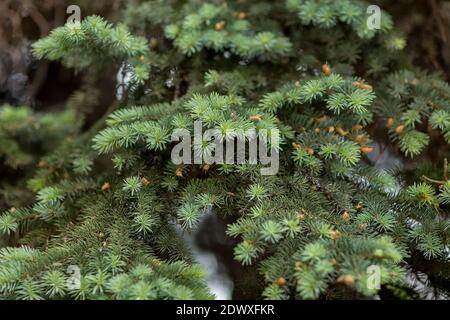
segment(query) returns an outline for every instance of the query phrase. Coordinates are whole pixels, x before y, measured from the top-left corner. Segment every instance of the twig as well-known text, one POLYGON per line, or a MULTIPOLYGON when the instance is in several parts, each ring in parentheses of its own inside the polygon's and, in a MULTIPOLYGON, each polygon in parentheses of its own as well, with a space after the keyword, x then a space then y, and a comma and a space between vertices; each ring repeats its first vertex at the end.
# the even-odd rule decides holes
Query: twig
POLYGON ((375 157, 374 161, 375 166, 377 163, 383 155, 387 148, 387 145, 383 144, 379 142, 378 143, 378 144, 380 151, 376 158, 375 157))
POLYGON ((444 158, 444 169, 443 167, 444 172, 443 173, 445 182, 446 181, 448 181, 448 162, 447 158, 444 158))
POLYGON ((430 3, 433 14, 435 16, 438 27, 442 41, 444 42, 442 43, 447 43, 447 36, 446 29, 443 22, 442 21, 442 16, 435 0, 431 0, 430 3))
POLYGON ((433 183, 442 185, 446 183, 446 181, 436 180, 428 177, 424 175, 422 175, 421 179, 422 177, 422 179, 430 182, 433 183))

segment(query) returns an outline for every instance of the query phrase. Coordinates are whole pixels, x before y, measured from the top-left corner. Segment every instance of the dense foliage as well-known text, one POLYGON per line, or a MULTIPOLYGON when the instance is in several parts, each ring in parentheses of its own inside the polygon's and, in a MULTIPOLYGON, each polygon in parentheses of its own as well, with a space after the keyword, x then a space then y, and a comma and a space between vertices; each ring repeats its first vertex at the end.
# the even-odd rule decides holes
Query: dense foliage
MULTIPOLYGON (((428 282, 439 295, 446 296, 450 287, 449 225, 450 183, 447 162, 450 138, 450 87, 439 75, 420 70, 407 59, 406 40, 396 29, 390 14, 382 10, 380 29, 370 30, 366 24, 368 2, 356 0, 214 1, 137 0, 120 2, 119 18, 114 24, 95 14, 54 29, 48 36, 32 44, 35 58, 57 61, 81 74, 83 84, 67 103, 67 112, 41 114, 28 108, 5 105, 0 108, 0 158, 2 162, 0 231, 9 244, 0 250, 0 295, 5 299, 213 299, 204 279, 206 273, 194 262, 181 233, 196 229, 203 214, 210 211, 233 222, 227 226, 227 235, 237 239, 233 257, 243 265, 258 271, 263 289, 252 298, 283 299, 321 299, 393 297, 401 299, 419 298, 423 293, 406 280, 413 274, 428 275, 428 282), (260 175, 261 164, 173 164, 171 134, 177 129, 194 130, 194 121, 201 120, 203 129, 218 128, 222 141, 234 141, 241 130, 263 131, 277 129, 279 145, 280 168, 276 175, 260 175), (90 129, 82 126, 87 106, 95 109, 96 81, 106 74, 120 75, 116 92, 107 93, 119 99, 90 129), (408 165, 392 168, 381 168, 376 161, 388 150, 408 165), (381 289, 368 286, 370 266, 377 266, 381 273, 381 289), (66 271, 76 265, 81 272, 80 285, 68 286, 72 276, 66 271)), ((202 141, 203 153, 210 147, 202 141)), ((250 136, 242 137, 253 144, 250 136)))

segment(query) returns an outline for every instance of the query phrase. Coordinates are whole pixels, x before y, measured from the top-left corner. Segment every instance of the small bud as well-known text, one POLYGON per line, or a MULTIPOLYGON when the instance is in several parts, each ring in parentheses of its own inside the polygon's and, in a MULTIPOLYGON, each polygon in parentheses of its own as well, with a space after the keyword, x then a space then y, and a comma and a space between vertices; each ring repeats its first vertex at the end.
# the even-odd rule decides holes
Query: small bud
POLYGON ((324 64, 323 66, 322 64, 322 70, 325 76, 330 76, 332 72, 330 66, 328 64, 324 64))
POLYGON ((261 116, 257 115, 254 115, 249 117, 250 120, 255 122, 260 121, 262 120, 261 116))
POLYGON ((150 184, 150 181, 144 177, 141 179, 141 184, 144 186, 146 186, 150 184))
POLYGON ((314 155, 315 151, 311 148, 306 148, 306 151, 308 155, 314 155))
POLYGON ((247 15, 245 12, 240 12, 238 16, 238 18, 242 20, 245 19, 246 19, 247 15))
POLYGON ((348 221, 350 220, 350 214, 346 211, 344 211, 344 212, 341 216, 343 220, 348 221))
POLYGON ((330 133, 333 133, 335 131, 335 127, 334 126, 330 126, 328 129, 329 134, 330 133))
POLYGON ((362 82, 354 81, 356 82, 352 82, 352 85, 358 88, 366 90, 373 90, 373 87, 371 85, 360 83, 362 82))
POLYGON ((225 25, 225 21, 222 20, 222 21, 217 22, 215 25, 215 29, 219 31, 224 29, 225 25))
POLYGON ((341 275, 337 280, 336 282, 341 284, 345 284, 345 285, 349 286, 353 284, 354 284, 354 277, 350 275, 341 275))
POLYGON ((105 192, 106 190, 107 192, 110 188, 111 187, 109 182, 106 182, 102 185, 101 190, 105 192))
POLYGON ((329 235, 330 239, 335 240, 337 240, 341 235, 341 233, 339 231, 335 230, 331 230, 329 233, 329 235))
POLYGON ((301 145, 297 143, 293 142, 292 145, 294 149, 297 149, 301 148, 301 145))
POLYGON ((178 177, 183 177, 183 171, 182 167, 178 167, 176 170, 175 175, 178 177))
POLYGON ((361 153, 366 154, 367 154, 371 153, 374 149, 372 147, 366 146, 364 146, 360 148, 361 153))
POLYGON ((342 136, 346 136, 348 133, 348 131, 346 131, 340 127, 339 127, 337 128, 336 129, 337 133, 342 136))
POLYGON ((300 212, 297 214, 297 218, 300 220, 304 220, 306 218, 306 214, 304 212, 300 212))
POLYGON ((281 287, 286 285, 287 282, 285 278, 284 277, 280 277, 276 280, 276 284, 281 287))
POLYGON ((403 125, 398 125, 400 126, 396 127, 395 131, 398 135, 399 134, 403 133, 405 126, 403 125))
POLYGON ((303 262, 299 261, 296 261, 295 264, 295 268, 299 269, 303 267, 304 263, 303 265, 303 262))
POLYGON ((328 119, 329 118, 325 115, 321 116, 323 117, 316 118, 313 120, 317 123, 320 123, 328 119))
POLYGON ((320 128, 315 128, 314 131, 315 133, 319 134, 321 130, 320 128))
POLYGON ((156 49, 158 47, 159 43, 158 39, 153 37, 154 38, 151 38, 150 42, 150 46, 152 49, 156 49))
POLYGON ((352 129, 354 131, 358 131, 363 129, 363 126, 359 124, 357 124, 353 126, 352 129))
POLYGON ((394 119, 391 117, 387 119, 386 126, 388 129, 392 127, 394 124, 394 119))
POLYGON ((366 84, 362 84, 358 87, 361 89, 372 91, 373 89, 374 88, 370 85, 366 84))
POLYGON ((361 144, 362 143, 366 141, 366 136, 364 135, 357 135, 355 138, 355 140, 356 142, 361 144))

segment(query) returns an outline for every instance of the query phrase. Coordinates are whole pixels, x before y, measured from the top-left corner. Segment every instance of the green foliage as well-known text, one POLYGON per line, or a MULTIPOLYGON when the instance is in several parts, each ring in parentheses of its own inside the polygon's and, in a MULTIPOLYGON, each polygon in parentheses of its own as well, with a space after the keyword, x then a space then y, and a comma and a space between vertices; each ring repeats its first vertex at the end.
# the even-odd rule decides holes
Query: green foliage
MULTIPOLYGON (((366 23, 368 2, 352 0, 240 1, 220 4, 197 1, 130 1, 119 14, 125 23, 114 26, 96 15, 58 28, 32 46, 36 57, 59 61, 86 74, 81 90, 69 100, 69 111, 58 114, 38 114, 25 107, 0 107, 0 153, 7 167, 18 168, 41 161, 25 178, 34 200, 11 209, 8 200, 2 207, 0 233, 18 241, 0 250, 0 297, 12 299, 211 299, 203 271, 195 262, 180 233, 197 229, 206 213, 227 217, 227 234, 237 240, 233 257, 243 265, 258 271, 266 285, 261 297, 268 299, 374 298, 379 292, 368 285, 372 265, 380 269, 382 288, 402 296, 410 289, 406 279, 407 272, 425 269, 417 261, 448 266, 450 184, 446 170, 443 177, 416 177, 407 170, 393 172, 376 167, 372 162, 381 157, 380 136, 390 137, 392 151, 409 156, 413 165, 426 158, 429 145, 441 146, 431 155, 440 162, 447 156, 450 137, 450 92, 448 84, 435 75, 416 70, 403 57, 404 39, 396 33, 388 13, 382 12, 381 30, 369 30, 366 23), (220 142, 245 141, 247 147, 256 143, 252 134, 272 130, 266 141, 279 153, 279 170, 275 176, 260 175, 261 165, 246 159, 243 163, 172 163, 172 133, 179 128, 194 134, 194 122, 201 120, 203 130, 217 128, 220 142), (126 98, 86 132, 78 133, 80 105, 96 105, 98 90, 92 87, 99 74, 121 67, 132 69, 131 84, 125 87, 126 98), (67 285, 74 277, 69 271, 74 265, 81 271, 75 286, 67 285), (30 143, 39 145, 43 150, 28 152, 30 143)), ((204 138, 186 152, 204 155, 211 151, 210 141, 204 138)), ((431 281, 437 284, 450 280, 449 271, 429 271, 431 281)))
MULTIPOLYGON (((367 26, 367 19, 369 15, 367 13, 368 3, 364 1, 345 0, 338 2, 330 0, 322 0, 318 1, 310 0, 287 0, 287 6, 289 10, 296 13, 304 25, 313 25, 322 28, 327 29, 335 27, 339 22, 350 26, 357 34, 360 38, 372 38, 376 34, 376 30, 370 30, 367 26)), ((392 27, 392 22, 390 16, 386 13, 382 11, 381 16, 382 18, 380 28, 381 32, 389 31, 392 27)))
POLYGON ((228 6, 224 4, 220 6, 207 3, 198 8, 195 13, 188 14, 183 18, 179 24, 170 24, 165 27, 165 36, 174 40, 174 45, 184 54, 190 56, 198 52, 203 49, 210 49, 223 52, 227 49, 234 54, 249 59, 257 57, 266 60, 273 59, 288 52, 291 48, 291 44, 288 39, 278 34, 267 31, 254 32, 248 19, 236 20, 228 6))
POLYGON ((139 83, 149 78, 149 71, 148 64, 143 63, 150 54, 147 42, 145 38, 132 36, 125 25, 121 24, 114 27, 99 16, 90 16, 81 22, 76 22, 68 23, 63 26, 53 30, 49 36, 34 43, 33 48, 34 54, 39 58, 46 58, 50 60, 61 60, 70 67, 75 67, 79 69, 85 69, 98 66, 98 61, 102 64, 114 62, 127 62, 133 66, 133 76, 135 81, 139 83))

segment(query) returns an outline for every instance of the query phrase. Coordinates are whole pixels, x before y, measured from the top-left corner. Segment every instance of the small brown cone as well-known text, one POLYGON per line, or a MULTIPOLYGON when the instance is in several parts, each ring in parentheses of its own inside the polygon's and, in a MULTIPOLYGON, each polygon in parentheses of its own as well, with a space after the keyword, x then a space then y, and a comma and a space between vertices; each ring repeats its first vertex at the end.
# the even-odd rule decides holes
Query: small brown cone
POLYGON ((146 186, 150 184, 150 181, 144 177, 141 179, 141 184, 144 186, 146 186))
POLYGON ((287 283, 286 279, 283 277, 278 277, 280 278, 276 279, 275 283, 279 286, 281 287, 286 285, 287 283))
POLYGON ((345 284, 345 285, 349 286, 353 284, 354 284, 354 277, 350 275, 342 275, 340 276, 339 276, 336 282, 341 284, 345 284))
POLYGON ((150 46, 152 49, 156 49, 158 47, 159 43, 158 39, 153 37, 154 38, 151 38, 150 42, 150 46))
POLYGON ((257 115, 254 115, 249 117, 250 120, 255 122, 260 121, 262 120, 261 116, 257 115))
POLYGON ((336 127, 336 131, 339 135, 344 136, 345 136, 349 133, 340 127, 338 127, 337 129, 336 127))
POLYGON ((399 134, 403 133, 405 127, 404 125, 400 125, 396 127, 395 130, 396 133, 399 134))
POLYGON ((111 187, 109 182, 106 182, 102 185, 101 190, 105 192, 109 190, 110 188, 111 187))
POLYGON ((325 76, 330 76, 332 73, 330 66, 326 63, 327 64, 323 64, 322 67, 322 72, 323 72, 325 76))
POLYGON ((323 117, 316 118, 313 120, 317 123, 320 123, 328 119, 329 118, 325 115, 321 116, 323 117))
POLYGON ((331 230, 333 231, 330 231, 329 235, 330 239, 335 240, 337 240, 341 235, 341 233, 340 232, 336 230, 331 230))
POLYGON ((394 124, 394 120, 391 116, 390 118, 388 118, 386 122, 386 126, 388 129, 392 128, 392 127, 394 124))
POLYGON ((344 212, 341 216, 343 220, 348 221, 350 220, 350 216, 349 212, 345 211, 344 212))
POLYGON ((372 91, 373 89, 374 88, 370 85, 366 84, 362 84, 358 87, 361 89, 368 90, 372 91))
POLYGON ((215 25, 215 29, 219 31, 224 29, 225 25, 225 21, 222 20, 222 21, 217 22, 215 25))
POLYGON ((247 15, 245 12, 240 12, 238 16, 238 18, 242 20, 245 19, 246 19, 247 15))
POLYGON ((360 144, 366 141, 366 136, 364 135, 358 135, 355 137, 355 141, 360 144))
POLYGON ((175 172, 175 175, 178 177, 183 177, 183 171, 182 167, 178 167, 175 172))
POLYGON ((372 147, 366 146, 364 146, 360 148, 361 152, 364 154, 370 154, 374 149, 372 147))
POLYGON ((292 146, 294 149, 298 149, 301 148, 301 145, 297 143, 293 142, 292 145, 292 146))

